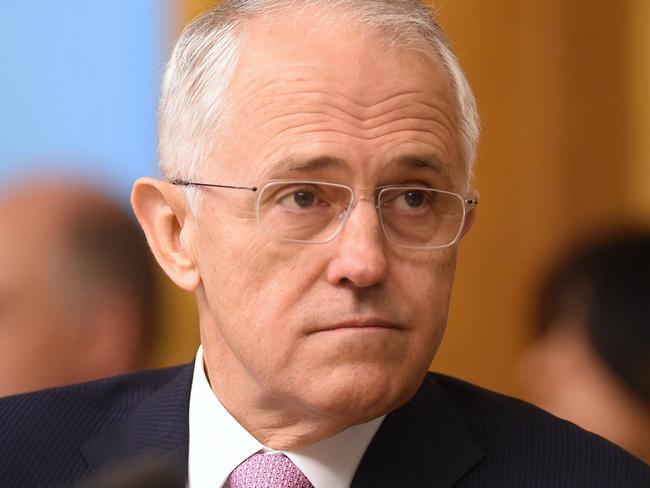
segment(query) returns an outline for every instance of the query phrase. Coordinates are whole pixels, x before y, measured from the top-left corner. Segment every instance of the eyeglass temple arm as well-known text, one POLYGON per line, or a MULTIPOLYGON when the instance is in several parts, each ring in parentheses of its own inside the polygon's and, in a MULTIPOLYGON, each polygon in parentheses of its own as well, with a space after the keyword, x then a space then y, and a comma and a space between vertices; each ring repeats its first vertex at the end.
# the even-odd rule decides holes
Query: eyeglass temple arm
POLYGON ((251 191, 255 192, 259 189, 256 187, 251 187, 239 186, 227 185, 215 184, 192 182, 180 179, 172 179, 168 182, 177 186, 194 186, 213 187, 218 188, 239 189, 251 191))

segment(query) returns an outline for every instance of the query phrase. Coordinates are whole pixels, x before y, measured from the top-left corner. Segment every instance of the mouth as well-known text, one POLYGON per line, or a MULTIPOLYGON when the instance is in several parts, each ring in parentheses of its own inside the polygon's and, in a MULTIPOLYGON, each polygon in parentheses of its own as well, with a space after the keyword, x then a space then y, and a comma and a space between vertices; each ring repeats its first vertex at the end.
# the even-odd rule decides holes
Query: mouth
POLYGON ((359 318, 341 321, 336 323, 319 326, 314 328, 311 333, 321 332, 350 331, 366 332, 375 331, 398 331, 403 329, 404 327, 398 324, 379 317, 367 317, 363 318, 359 318))

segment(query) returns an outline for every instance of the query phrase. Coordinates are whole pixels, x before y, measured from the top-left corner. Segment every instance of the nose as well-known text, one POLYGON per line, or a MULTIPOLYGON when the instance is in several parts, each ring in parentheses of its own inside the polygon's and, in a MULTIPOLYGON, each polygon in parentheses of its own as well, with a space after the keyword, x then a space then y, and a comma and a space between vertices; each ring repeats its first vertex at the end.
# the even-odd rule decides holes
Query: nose
POLYGON ((388 268, 388 264, 385 251, 385 240, 373 199, 358 199, 356 205, 350 210, 350 214, 340 235, 331 244, 336 247, 336 251, 327 268, 327 280, 334 285, 350 284, 362 288, 369 287, 380 283, 385 279, 388 268))

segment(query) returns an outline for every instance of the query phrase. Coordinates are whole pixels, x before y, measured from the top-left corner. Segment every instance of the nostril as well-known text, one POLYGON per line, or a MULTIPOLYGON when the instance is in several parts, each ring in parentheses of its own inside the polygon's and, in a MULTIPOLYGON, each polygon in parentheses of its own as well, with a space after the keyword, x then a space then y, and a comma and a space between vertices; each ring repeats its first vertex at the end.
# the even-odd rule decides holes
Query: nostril
POLYGON ((347 277, 343 277, 339 280, 339 284, 343 286, 349 286, 353 285, 353 281, 349 278, 347 277))

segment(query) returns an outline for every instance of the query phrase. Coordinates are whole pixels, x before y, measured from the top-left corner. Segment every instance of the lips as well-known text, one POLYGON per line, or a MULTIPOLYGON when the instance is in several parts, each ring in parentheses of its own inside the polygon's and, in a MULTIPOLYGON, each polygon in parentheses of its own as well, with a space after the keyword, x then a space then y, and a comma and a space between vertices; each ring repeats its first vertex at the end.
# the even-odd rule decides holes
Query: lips
POLYGON ((313 329, 311 333, 319 332, 323 332, 341 330, 355 330, 376 329, 400 330, 404 328, 396 323, 382 318, 374 317, 365 317, 341 321, 336 323, 320 326, 313 329))

